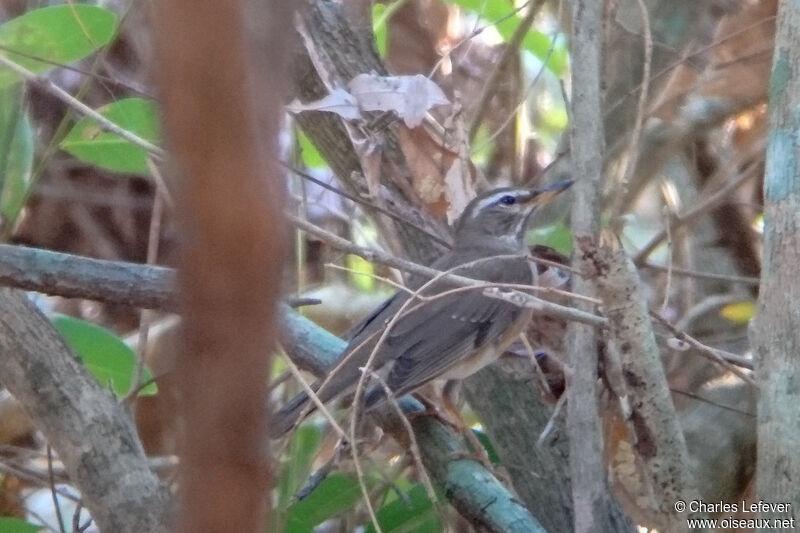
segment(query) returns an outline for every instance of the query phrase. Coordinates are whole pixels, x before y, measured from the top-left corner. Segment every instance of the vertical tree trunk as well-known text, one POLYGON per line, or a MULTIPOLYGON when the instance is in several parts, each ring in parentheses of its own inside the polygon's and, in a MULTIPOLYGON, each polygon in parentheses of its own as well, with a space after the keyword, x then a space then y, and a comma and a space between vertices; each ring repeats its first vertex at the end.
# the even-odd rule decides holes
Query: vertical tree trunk
POLYGON ((186 532, 262 531, 267 515, 270 475, 266 452, 268 379, 275 334, 275 304, 284 256, 283 181, 277 165, 277 148, 287 40, 292 23, 292 3, 277 1, 255 3, 245 0, 222 2, 171 0, 163 2, 159 14, 161 50, 161 81, 167 133, 181 177, 181 209, 183 237, 181 281, 185 343, 175 371, 180 383, 183 430, 180 441, 182 505, 178 530, 186 532))
POLYGON ((800 145, 797 140, 800 133, 800 20, 800 3, 783 0, 779 4, 778 25, 770 87, 769 117, 771 130, 766 158, 763 268, 758 310, 752 329, 760 394, 758 412, 757 499, 772 503, 791 503, 791 509, 785 513, 762 513, 762 518, 789 517, 800 509, 800 375, 800 284, 796 275, 800 262, 800 145))
MULTIPOLYGON (((597 243, 600 224, 600 190, 602 179, 604 144, 601 102, 601 71, 603 32, 603 3, 590 0, 575 0, 573 4, 572 47, 572 85, 570 146, 575 195, 572 207, 573 255, 573 266, 581 268, 586 258, 582 257, 580 243, 597 243)), ((567 345, 569 368, 567 374, 567 391, 569 451, 574 513, 574 529, 577 533, 613 531, 609 511, 610 501, 606 480, 601 422, 598 406, 597 385, 597 338, 595 328, 574 322, 569 324, 567 332, 567 345)), ((592 282, 576 275, 572 289, 579 294, 594 295, 592 282)))

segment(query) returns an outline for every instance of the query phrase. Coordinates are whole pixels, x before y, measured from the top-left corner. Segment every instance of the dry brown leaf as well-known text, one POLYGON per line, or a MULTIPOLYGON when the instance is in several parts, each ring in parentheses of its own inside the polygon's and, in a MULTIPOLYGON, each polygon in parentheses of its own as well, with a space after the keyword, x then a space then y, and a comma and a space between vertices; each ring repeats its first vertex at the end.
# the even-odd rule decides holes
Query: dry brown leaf
POLYGON ((641 463, 632 443, 627 424, 618 409, 608 409, 603 416, 606 445, 606 459, 614 480, 611 484, 612 491, 617 499, 636 523, 651 526, 657 521, 657 508, 650 488, 644 476, 641 463))
POLYGON ((443 174, 452 164, 456 155, 446 151, 431 138, 423 127, 411 129, 401 126, 398 129, 398 140, 411 176, 412 186, 415 192, 434 216, 441 217, 446 213, 447 203, 444 197, 444 185, 443 174))

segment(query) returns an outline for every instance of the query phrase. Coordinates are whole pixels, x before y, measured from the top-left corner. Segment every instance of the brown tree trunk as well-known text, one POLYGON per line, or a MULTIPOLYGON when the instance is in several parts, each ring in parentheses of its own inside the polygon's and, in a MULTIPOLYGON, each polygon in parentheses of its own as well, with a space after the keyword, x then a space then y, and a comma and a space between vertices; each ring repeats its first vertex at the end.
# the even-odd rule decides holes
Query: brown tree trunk
POLYGON ((291 2, 193 2, 169 0, 160 9, 161 81, 166 130, 181 177, 181 211, 184 241, 181 281, 185 343, 174 372, 180 377, 182 407, 180 532, 261 531, 265 522, 271 481, 266 449, 270 353, 275 341, 275 307, 284 255, 283 181, 277 166, 277 138, 281 113, 281 89, 289 30, 293 21, 291 2))

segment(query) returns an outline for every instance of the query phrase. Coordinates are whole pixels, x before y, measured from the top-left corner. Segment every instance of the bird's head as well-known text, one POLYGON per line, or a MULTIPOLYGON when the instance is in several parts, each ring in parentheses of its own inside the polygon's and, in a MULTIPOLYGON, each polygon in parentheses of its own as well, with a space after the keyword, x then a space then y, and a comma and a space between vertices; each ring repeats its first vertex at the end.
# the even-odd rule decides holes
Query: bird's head
POLYGON ((456 223, 455 246, 470 246, 476 244, 495 243, 516 248, 523 248, 525 234, 530 217, 538 207, 545 205, 557 195, 571 186, 572 180, 558 183, 542 189, 535 189, 519 187, 507 187, 495 189, 479 195, 469 203, 456 223))

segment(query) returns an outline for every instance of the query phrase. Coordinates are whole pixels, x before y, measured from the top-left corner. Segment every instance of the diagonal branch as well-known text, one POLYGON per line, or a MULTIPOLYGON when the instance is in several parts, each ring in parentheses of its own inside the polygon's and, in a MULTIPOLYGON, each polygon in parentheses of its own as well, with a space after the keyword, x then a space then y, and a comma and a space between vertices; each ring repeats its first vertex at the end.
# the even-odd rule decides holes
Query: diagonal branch
POLYGON ((169 530, 172 500, 168 490, 151 471, 129 413, 92 377, 46 318, 21 291, 2 288, 0 292, 0 375, 2 383, 23 406, 58 453, 72 481, 77 485, 86 506, 102 531, 134 532, 149 531, 165 533, 169 530))
POLYGON ((161 159, 165 155, 163 150, 135 134, 119 126, 75 98, 51 81, 43 77, 37 75, 0 54, 0 64, 13 71, 27 82, 40 88, 60 100, 81 115, 95 121, 104 129, 142 148, 155 157, 161 159))

